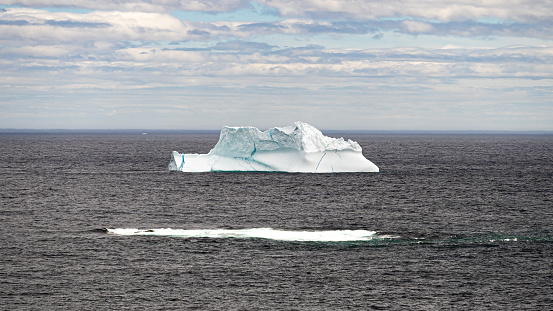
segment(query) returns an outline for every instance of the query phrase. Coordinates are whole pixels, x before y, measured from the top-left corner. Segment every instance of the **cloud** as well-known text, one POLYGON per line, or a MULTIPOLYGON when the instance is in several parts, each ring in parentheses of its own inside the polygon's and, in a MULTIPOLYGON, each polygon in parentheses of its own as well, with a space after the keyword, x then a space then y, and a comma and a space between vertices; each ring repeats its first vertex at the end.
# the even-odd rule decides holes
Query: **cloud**
POLYGON ((150 1, 124 0, 113 1, 109 0, 97 0, 93 1, 77 0, 56 0, 52 1, 46 0, 7 0, 2 4, 40 8, 50 7, 57 8, 79 8, 93 10, 118 11, 158 12, 168 12, 174 10, 199 11, 206 12, 227 12, 237 10, 249 6, 249 1, 245 0, 188 0, 184 1, 178 0, 150 1))
POLYGON ((228 21, 204 22, 192 22, 178 19, 167 13, 126 12, 108 11, 96 11, 83 14, 20 8, 11 8, 0 14, 0 42, 19 45, 23 42, 41 44, 48 42, 119 41, 163 41, 176 42, 190 40, 207 40, 232 38, 241 39, 264 35, 278 34, 291 35, 336 35, 351 34, 355 35, 374 34, 377 38, 386 32, 402 33, 416 35, 420 34, 442 36, 475 37, 509 36, 514 37, 532 37, 546 39, 553 39, 553 21, 536 25, 519 23, 486 23, 471 21, 433 22, 406 19, 398 20, 363 21, 321 21, 306 19, 286 19, 274 22, 228 21))
MULTIPOLYGON (((41 68, 54 72, 59 69, 59 76, 68 76, 67 82, 72 84, 79 79, 72 79, 83 74, 109 80, 116 78, 115 72, 121 73, 117 80, 124 81, 128 79, 135 82, 126 85, 150 85, 152 75, 163 77, 163 83, 178 85, 182 77, 204 76, 237 77, 244 79, 255 76, 310 76, 317 75, 341 77, 413 77, 419 79, 511 78, 516 77, 526 79, 550 79, 550 74, 553 70, 553 47, 536 47, 516 46, 493 49, 481 48, 457 48, 433 49, 416 47, 354 50, 332 49, 311 45, 300 48, 282 48, 264 43, 249 41, 230 40, 217 43, 211 46, 193 49, 148 46, 100 45, 92 49, 85 45, 57 45, 18 47, 5 47, 0 50, 0 57, 6 59, 17 57, 18 63, 5 62, 0 67, 7 77, 20 77, 22 72, 26 75, 41 68), (145 81, 140 82, 135 79, 143 76, 145 81)), ((47 85, 52 83, 47 79, 42 82, 47 85)))
POLYGON ((509 126, 521 118, 521 111, 530 111, 525 127, 551 129, 553 47, 548 40, 553 39, 553 20, 545 2, 523 0, 509 6, 502 3, 461 0, 453 4, 429 0, 404 5, 402 1, 277 0, 269 1, 172 1, 48 1, 20 0, 9 3, 26 7, 0 9, 0 85, 4 91, 0 96, 1 124, 23 124, 24 118, 9 118, 40 111, 61 123, 70 120, 56 117, 55 113, 70 112, 74 115, 96 115, 101 121, 107 112, 118 111, 112 119, 132 123, 140 109, 142 115, 161 127, 181 128, 184 119, 193 127, 217 127, 227 120, 237 125, 248 119, 297 118, 324 120, 343 119, 342 128, 366 128, 367 119, 376 124, 373 128, 389 128, 392 120, 410 120, 412 128, 428 126, 433 119, 458 122, 454 112, 462 111, 463 117, 473 123, 490 114, 509 126), (258 13, 243 19, 216 20, 229 14, 211 14, 220 11, 234 11, 252 6, 258 13), (208 13, 211 18, 202 21, 202 14, 192 22, 172 15, 171 10, 195 10, 208 13), (539 42, 539 46, 500 46, 499 42, 539 42), (257 18, 269 8, 284 18, 257 18), (66 8, 84 8, 91 11, 66 10, 66 8), (476 44, 495 48, 466 47, 476 44), (438 48, 436 44, 458 44, 438 48))
POLYGON ((170 12, 176 10, 206 12, 214 13, 221 12, 230 12, 250 8, 254 5, 263 6, 267 12, 274 10, 281 16, 295 18, 300 17, 332 19, 378 20, 384 18, 410 18, 440 21, 452 21, 479 20, 485 18, 495 18, 506 21, 525 22, 547 21, 553 19, 553 12, 550 1, 544 0, 521 0, 510 3, 498 1, 463 0, 453 2, 440 0, 412 1, 408 3, 402 0, 381 1, 377 0, 310 0, 306 1, 284 0, 191 0, 184 1, 176 0, 152 1, 122 0, 117 1, 105 0, 90 1, 78 0, 7 0, 2 4, 40 8, 50 7, 59 8, 79 8, 91 10, 117 11, 158 12, 170 12))
POLYGON ((40 10, 19 8, 21 9, 8 9, 0 15, 0 29, 2 34, 0 40, 5 41, 14 41, 20 45, 21 41, 42 43, 47 42, 74 42, 95 40, 104 41, 129 41, 133 40, 156 41, 160 40, 177 41, 192 39, 210 34, 213 30, 221 32, 217 25, 201 23, 194 24, 190 22, 180 20, 168 14, 135 12, 98 11, 83 14, 60 12, 51 12, 40 10))
POLYGON ((383 18, 400 18, 407 17, 443 21, 477 20, 483 18, 495 17, 503 20, 522 21, 548 20, 553 17, 550 1, 520 0, 513 4, 497 1, 462 0, 453 2, 438 0, 416 1, 407 3, 401 0, 380 1, 354 0, 314 0, 306 1, 284 0, 263 0, 259 1, 269 7, 276 9, 282 16, 289 17, 336 18, 366 20, 377 20, 383 18))
POLYGON ((27 21, 25 20, 0 20, 0 25, 4 25, 19 26, 23 26, 31 24, 27 21))
POLYGON ((107 23, 97 22, 83 22, 67 20, 48 20, 44 22, 46 23, 44 24, 57 27, 72 28, 106 28, 111 26, 111 25, 107 23))
POLYGON ((512 23, 487 23, 471 21, 437 23, 410 21, 403 21, 400 27, 405 32, 411 34, 426 34, 440 36, 473 37, 529 37, 545 39, 553 39, 553 21, 549 21, 538 24, 512 23))
POLYGON ((195 29, 191 29, 187 31, 187 35, 198 37, 209 37, 211 34, 211 32, 205 30, 195 29))
POLYGON ((325 22, 318 22, 314 21, 302 20, 296 21, 292 20, 291 22, 287 21, 283 21, 282 24, 288 24, 290 28, 297 29, 299 33, 314 34, 326 33, 333 34, 359 34, 374 33, 378 29, 365 22, 345 22, 341 21, 325 22))
MULTIPOLYGON (((0 40, 4 45, 0 49, 0 55, 6 59, 18 59, 20 69, 28 72, 34 68, 52 66, 45 60, 57 58, 64 64, 59 67, 73 72, 73 68, 100 73, 122 70, 131 71, 137 69, 159 71, 175 69, 182 75, 259 75, 263 76, 320 74, 334 76, 409 76, 456 77, 466 76, 475 77, 491 76, 495 77, 516 76, 541 79, 550 75, 553 52, 550 47, 514 47, 498 49, 444 49, 406 48, 353 50, 333 50, 311 45, 299 48, 280 48, 276 45, 251 39, 263 35, 374 34, 381 37, 382 32, 396 31, 415 35, 420 34, 471 36, 484 36, 492 34, 521 35, 536 29, 515 24, 488 24, 476 22, 426 22, 414 20, 356 21, 317 21, 306 19, 287 19, 270 23, 226 21, 210 22, 196 22, 184 21, 164 13, 98 11, 81 14, 20 8, 16 9, 11 8, 0 14, 0 40), (215 40, 205 47, 184 47, 173 43, 189 40, 215 40), (32 59, 33 67, 27 65, 25 59, 32 59)), ((551 28, 538 32, 542 35, 553 36, 551 28)))
POLYGON ((269 50, 276 47, 265 43, 254 42, 236 41, 227 41, 225 42, 219 42, 211 49, 222 51, 260 51, 269 50))
POLYGON ((433 30, 434 27, 430 23, 418 21, 409 20, 405 20, 401 22, 400 27, 403 30, 408 33, 414 34, 429 33, 433 30))

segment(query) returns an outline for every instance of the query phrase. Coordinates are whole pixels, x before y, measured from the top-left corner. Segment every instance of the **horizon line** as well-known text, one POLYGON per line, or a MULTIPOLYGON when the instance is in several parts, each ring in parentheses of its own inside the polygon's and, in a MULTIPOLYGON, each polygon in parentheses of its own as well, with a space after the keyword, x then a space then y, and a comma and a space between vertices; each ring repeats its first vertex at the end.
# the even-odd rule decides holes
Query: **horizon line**
MULTIPOLYGON (((146 135, 150 133, 184 133, 220 133, 221 129, 85 129, 24 129, 0 128, 0 134, 13 134, 20 133, 37 134, 88 133, 134 133, 146 135)), ((414 130, 410 129, 388 130, 369 129, 365 130, 353 129, 355 130, 335 129, 320 129, 321 132, 334 133, 357 133, 370 134, 368 133, 384 134, 388 133, 406 134, 412 133, 417 134, 548 134, 553 135, 553 130, 414 130)))

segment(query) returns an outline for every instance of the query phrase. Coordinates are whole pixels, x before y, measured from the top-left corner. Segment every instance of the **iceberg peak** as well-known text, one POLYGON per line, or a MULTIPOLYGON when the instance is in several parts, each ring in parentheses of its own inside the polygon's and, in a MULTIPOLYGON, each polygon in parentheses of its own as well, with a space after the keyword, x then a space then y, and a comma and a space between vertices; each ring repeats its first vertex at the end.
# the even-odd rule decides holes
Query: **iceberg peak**
POLYGON ((293 125, 285 127, 275 127, 262 132, 258 128, 252 127, 223 127, 221 132, 219 141, 209 154, 215 155, 239 157, 247 157, 255 151, 271 151, 279 149, 286 150, 285 149, 309 152, 322 152, 330 150, 348 150, 361 151, 359 144, 350 140, 346 141, 342 138, 338 139, 324 136, 321 131, 310 125, 301 121, 297 121, 293 125))
POLYGON ((292 172, 378 172, 378 167, 364 157, 360 145, 354 141, 324 136, 321 131, 306 123, 297 120, 293 125, 284 127, 276 127, 263 131, 251 126, 241 127, 232 127, 226 126, 222 128, 219 140, 215 147, 206 155, 190 154, 183 155, 174 151, 168 170, 175 170, 189 172, 220 171, 269 171, 292 172))

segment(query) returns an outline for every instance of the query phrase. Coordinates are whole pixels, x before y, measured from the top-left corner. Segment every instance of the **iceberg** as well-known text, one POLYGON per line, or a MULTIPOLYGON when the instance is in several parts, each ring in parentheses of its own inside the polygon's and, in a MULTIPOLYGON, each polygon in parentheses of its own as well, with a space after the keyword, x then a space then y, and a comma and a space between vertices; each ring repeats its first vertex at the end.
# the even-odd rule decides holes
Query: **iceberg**
POLYGON ((272 172, 315 173, 360 172, 378 172, 379 168, 363 156, 362 149, 358 143, 354 141, 324 136, 321 131, 308 124, 299 121, 288 127, 276 127, 263 131, 253 127, 223 127, 221 131, 219 141, 208 154, 181 154, 174 150, 168 167, 170 171, 195 172, 224 171, 243 172, 255 171, 272 172))
POLYGON ((242 239, 251 238, 258 238, 285 241, 300 241, 323 242, 371 241, 374 237, 378 238, 375 231, 361 230, 339 230, 317 231, 295 231, 277 230, 270 228, 232 229, 194 229, 190 230, 165 228, 155 229, 118 228, 112 229, 104 228, 106 233, 120 235, 139 235, 162 236, 189 238, 238 238, 242 239))

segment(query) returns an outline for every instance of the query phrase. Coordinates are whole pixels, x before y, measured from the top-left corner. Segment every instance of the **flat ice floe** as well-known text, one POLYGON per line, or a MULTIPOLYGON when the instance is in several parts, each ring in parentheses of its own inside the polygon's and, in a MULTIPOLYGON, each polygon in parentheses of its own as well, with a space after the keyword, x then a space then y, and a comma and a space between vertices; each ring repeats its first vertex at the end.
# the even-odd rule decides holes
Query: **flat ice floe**
POLYGON ((249 238, 258 238, 285 241, 328 242, 365 241, 372 240, 376 233, 375 231, 359 230, 340 230, 318 231, 295 231, 277 230, 269 228, 233 229, 203 229, 189 230, 165 228, 144 230, 132 228, 118 228, 116 229, 106 229, 108 233, 119 235, 140 235, 163 236, 190 238, 238 238, 242 239, 249 238))
POLYGON ((344 172, 378 172, 379 168, 363 156, 361 146, 355 141, 324 136, 319 130, 308 124, 299 121, 288 127, 275 127, 265 131, 261 131, 254 127, 223 127, 218 143, 208 154, 181 154, 174 150, 168 167, 171 171, 194 172, 225 171, 256 171, 279 172, 321 173, 344 172))

